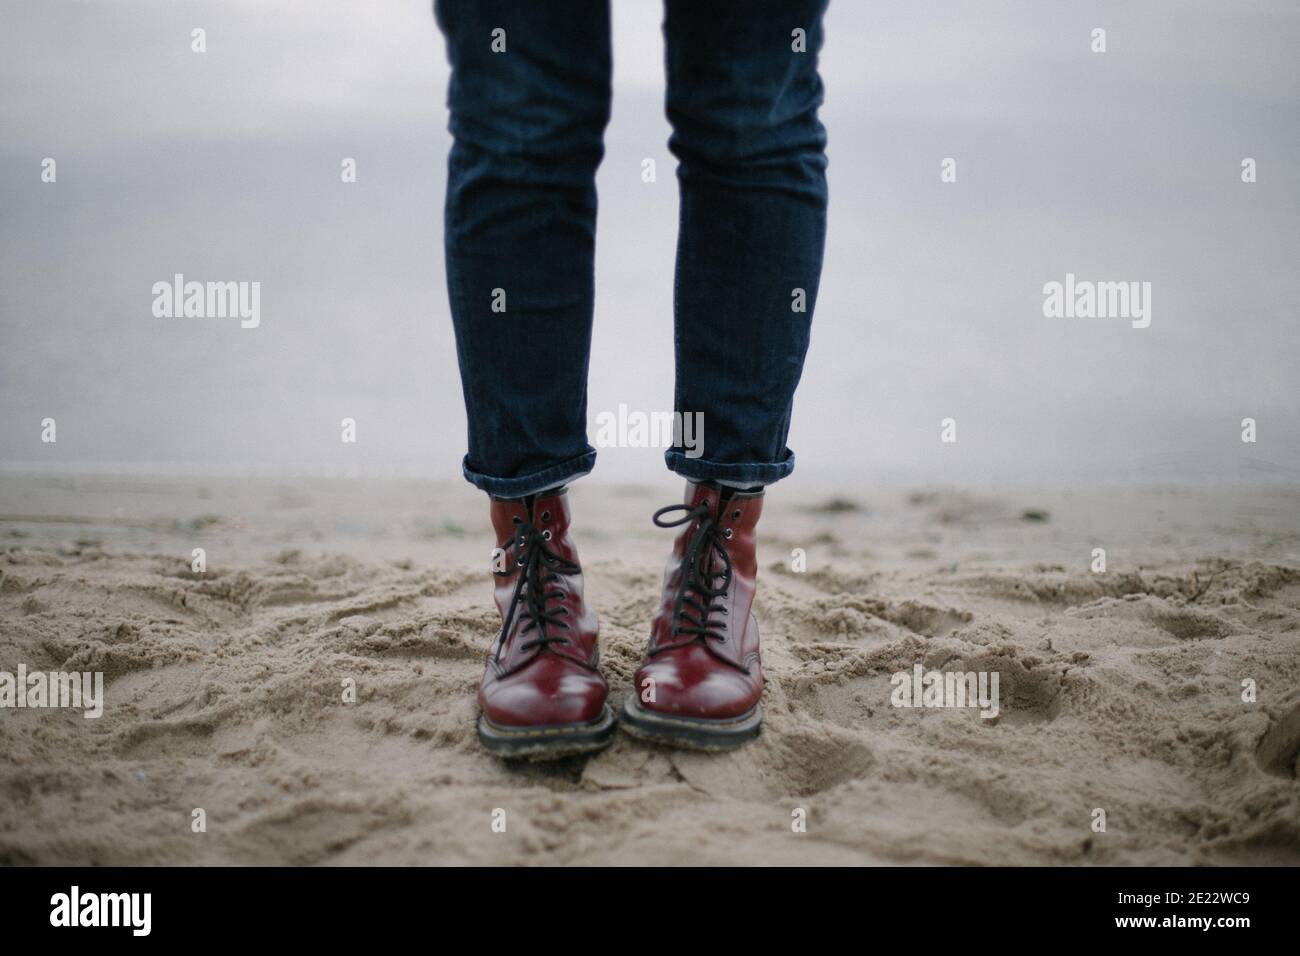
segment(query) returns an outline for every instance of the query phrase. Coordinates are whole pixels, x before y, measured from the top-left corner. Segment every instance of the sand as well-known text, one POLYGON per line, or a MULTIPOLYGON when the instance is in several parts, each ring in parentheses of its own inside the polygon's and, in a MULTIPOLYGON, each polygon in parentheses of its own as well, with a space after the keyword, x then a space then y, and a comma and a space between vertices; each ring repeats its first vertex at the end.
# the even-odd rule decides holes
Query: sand
MULTIPOLYGON (((766 726, 759 741, 735 754, 705 755, 650 748, 622 736, 603 754, 546 765, 505 765, 477 749, 474 694, 496 625, 487 570, 491 545, 484 500, 468 486, 402 481, 69 477, 0 475, 0 671, 102 670, 107 683, 101 719, 66 710, 0 709, 0 864, 1300 864, 1300 490, 1294 487, 963 492, 896 489, 843 494, 789 480, 771 491, 761 528, 758 612, 764 640, 766 726), (917 665, 949 671, 997 671, 1001 713, 992 721, 969 709, 893 708, 890 675, 917 665), (206 550, 207 571, 191 571, 192 548, 206 550), (1106 548, 1106 573, 1090 570, 1096 547, 1106 548), (806 572, 791 569, 794 548, 806 551, 806 572), (1244 679, 1255 681, 1257 700, 1242 701, 1244 679), (342 699, 347 679, 357 686, 356 703, 342 699), (203 809, 206 831, 193 831, 194 810, 203 809)), ((572 490, 577 539, 602 627, 603 665, 616 701, 626 694, 643 646, 670 533, 652 527, 649 513, 681 495, 670 475, 638 488, 605 486, 593 475, 572 490)))

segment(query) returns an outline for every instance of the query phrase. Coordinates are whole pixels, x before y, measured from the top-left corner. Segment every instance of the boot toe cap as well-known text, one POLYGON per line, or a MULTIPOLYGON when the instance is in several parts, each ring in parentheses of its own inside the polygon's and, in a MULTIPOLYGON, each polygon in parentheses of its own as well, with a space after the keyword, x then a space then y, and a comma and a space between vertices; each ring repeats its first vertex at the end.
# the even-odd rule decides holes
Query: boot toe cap
POLYGON ((761 678, 715 661, 697 662, 704 666, 686 666, 680 656, 667 655, 647 662, 635 675, 634 689, 641 707, 667 715, 703 719, 725 719, 738 717, 752 710, 761 696, 761 678), (653 681, 653 700, 646 699, 649 689, 644 682, 648 679, 653 681))
POLYGON ((480 710, 492 722, 500 726, 513 727, 546 726, 588 723, 597 720, 602 714, 607 694, 606 684, 598 673, 575 669, 546 675, 541 679, 525 672, 484 685, 480 693, 480 710))

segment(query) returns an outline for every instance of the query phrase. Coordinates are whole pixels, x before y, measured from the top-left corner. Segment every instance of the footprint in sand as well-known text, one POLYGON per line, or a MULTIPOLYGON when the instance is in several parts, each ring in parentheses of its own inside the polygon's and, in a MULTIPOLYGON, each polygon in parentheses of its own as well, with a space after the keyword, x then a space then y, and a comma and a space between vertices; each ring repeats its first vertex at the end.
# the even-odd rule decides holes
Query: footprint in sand
POLYGON ((1300 708, 1300 700, 1285 710, 1280 717, 1274 720, 1257 745, 1255 755, 1260 767, 1269 773, 1291 779, 1300 779, 1300 708))

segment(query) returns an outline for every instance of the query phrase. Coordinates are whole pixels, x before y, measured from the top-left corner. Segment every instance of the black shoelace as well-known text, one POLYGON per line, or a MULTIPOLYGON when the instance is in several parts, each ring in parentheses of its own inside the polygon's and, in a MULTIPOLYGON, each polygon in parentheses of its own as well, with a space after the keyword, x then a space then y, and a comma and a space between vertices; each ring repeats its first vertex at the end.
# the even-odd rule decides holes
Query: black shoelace
MULTIPOLYGON (((727 537, 706 501, 693 508, 683 503, 660 508, 653 516, 654 523, 661 528, 672 528, 697 520, 699 524, 688 542, 681 564, 681 579, 674 602, 671 621, 673 635, 689 634, 707 644, 708 638, 725 642, 724 622, 713 617, 728 614, 725 604, 715 603, 727 594, 732 578, 732 563, 725 544, 727 537), (661 517, 674 511, 684 511, 683 516, 674 521, 662 522, 661 517), (721 570, 713 570, 715 557, 721 560, 721 570), (716 579, 722 579, 719 587, 713 586, 716 579)), ((658 648, 664 650, 676 644, 658 648)))
POLYGON ((569 624, 563 620, 569 609, 563 605, 548 609, 549 602, 563 599, 567 593, 558 586, 561 575, 581 573, 579 566, 547 548, 544 542, 550 540, 550 532, 537 529, 533 523, 515 517, 516 530, 511 542, 521 572, 497 644, 495 657, 498 661, 517 614, 524 622, 520 628, 520 635, 536 629, 537 635, 519 645, 522 652, 536 647, 543 649, 553 644, 570 644, 569 637, 548 633, 547 626, 569 630, 569 624))

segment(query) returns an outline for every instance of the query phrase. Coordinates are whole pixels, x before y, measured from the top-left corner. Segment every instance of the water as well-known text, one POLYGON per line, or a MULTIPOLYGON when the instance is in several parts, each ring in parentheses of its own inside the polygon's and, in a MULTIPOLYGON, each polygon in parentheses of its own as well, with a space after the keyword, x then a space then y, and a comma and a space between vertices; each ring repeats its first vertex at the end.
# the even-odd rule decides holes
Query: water
MULTIPOLYGON (((841 482, 1076 482, 1295 481, 1300 475, 1295 302, 1300 301, 1300 182, 1292 165, 1300 150, 1300 9, 1287 2, 1103 4, 832 3, 825 56, 832 210, 824 286, 791 436, 803 475, 841 482), (1071 272, 1084 279, 1152 282, 1152 326, 1135 330, 1126 319, 1044 319, 1042 286, 1071 272), (1259 182, 1242 184, 1238 167, 1243 156, 1257 159, 1259 182), (1089 32, 1106 27, 1108 52, 1090 53, 1089 32), (943 158, 957 158, 957 183, 939 182, 943 158), (1241 419, 1257 420, 1258 442, 1241 443, 1241 419), (956 419, 957 443, 940 442, 940 421, 956 419)), ((55 3, 10 9, 0 49, 0 464, 23 469, 458 474, 465 427, 443 284, 440 231, 445 151, 445 53, 425 1, 383 5, 238 3, 205 10, 158 2, 118 7, 55 3), (192 278, 261 282, 262 324, 242 331, 237 319, 154 319, 150 287, 179 271, 192 278), (358 183, 340 183, 342 158, 357 158, 358 183), (190 53, 190 30, 207 29, 208 53, 190 53), (40 182, 41 159, 57 159, 57 184, 40 182), (357 420, 357 444, 339 441, 342 418, 357 420), (56 419, 58 443, 41 443, 41 420, 56 419)), ((615 106, 599 181, 598 303, 590 389, 591 411, 668 409, 672 394, 671 306, 676 190, 664 116, 658 3, 615 3, 615 106), (640 181, 645 157, 657 159, 658 182, 640 181)), ((657 449, 602 449, 597 475, 626 481, 663 469, 657 449)))

